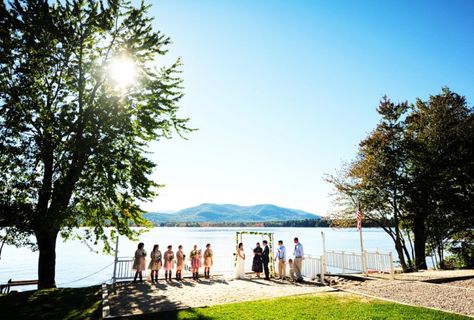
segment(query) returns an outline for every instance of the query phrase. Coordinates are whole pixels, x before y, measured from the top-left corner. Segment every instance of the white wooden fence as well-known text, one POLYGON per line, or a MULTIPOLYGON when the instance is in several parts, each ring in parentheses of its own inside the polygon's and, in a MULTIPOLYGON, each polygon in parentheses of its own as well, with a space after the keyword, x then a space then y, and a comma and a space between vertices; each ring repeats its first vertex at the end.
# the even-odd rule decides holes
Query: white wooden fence
MULTIPOLYGON (((133 257, 118 257, 116 260, 114 269, 113 282, 119 281, 130 280, 134 278, 135 273, 132 269, 133 263, 133 257)), ((234 259, 232 254, 228 255, 213 255, 213 265, 211 269, 211 274, 216 275, 232 272, 234 263, 234 259)), ((183 272, 183 276, 191 275, 190 269, 191 270, 190 262, 187 258, 185 261, 185 266, 183 272)), ((146 268, 142 273, 144 280, 149 276, 150 270, 148 269, 149 259, 145 259, 145 264, 146 268)), ((164 275, 163 270, 160 270, 159 275, 160 277, 164 275)))
POLYGON ((340 252, 330 251, 324 253, 324 258, 326 267, 334 268, 339 269, 344 273, 352 272, 363 273, 365 272, 364 264, 362 260, 362 256, 360 253, 348 252, 340 252))
POLYGON ((369 252, 365 251, 366 272, 373 272, 371 271, 382 273, 390 273, 394 277, 394 270, 393 257, 390 251, 388 254, 376 252, 369 252))
MULTIPOLYGON (((135 273, 132 269, 133 263, 133 257, 118 257, 115 264, 113 282, 130 280, 134 278, 135 273)), ((321 257, 318 257, 309 255, 305 255, 305 257, 302 268, 302 272, 303 276, 313 279, 325 275, 322 271, 324 268, 321 257)), ((213 275, 229 274, 233 272, 234 266, 234 259, 233 255, 215 255, 213 258, 213 265, 211 271, 213 275)), ((183 276, 190 275, 190 262, 186 260, 183 272, 183 276)), ((147 268, 143 272, 143 278, 145 279, 149 276, 150 270, 147 268)), ((145 259, 146 268, 148 267, 149 259, 145 259)), ((160 271, 160 276, 164 275, 163 271, 160 271)), ((287 268, 287 272, 289 272, 288 267, 287 268)))
POLYGON ((365 251, 363 253, 327 251, 323 256, 326 268, 336 269, 341 271, 341 273, 364 273, 364 274, 377 272, 380 273, 390 273, 393 277, 394 273, 393 257, 391 252, 387 253, 371 252, 365 251))
MULTIPOLYGON (((114 273, 112 279, 113 282, 124 280, 128 280, 133 279, 134 275, 134 273, 132 269, 133 263, 133 258, 131 257, 119 257, 115 260, 114 273)), ((143 273, 144 278, 146 279, 147 275, 147 268, 143 273)))
POLYGON ((303 276, 306 277, 313 279, 320 277, 320 280, 323 284, 324 280, 325 268, 323 261, 323 257, 318 257, 310 255, 305 255, 305 257, 302 266, 302 271, 301 271, 303 276))

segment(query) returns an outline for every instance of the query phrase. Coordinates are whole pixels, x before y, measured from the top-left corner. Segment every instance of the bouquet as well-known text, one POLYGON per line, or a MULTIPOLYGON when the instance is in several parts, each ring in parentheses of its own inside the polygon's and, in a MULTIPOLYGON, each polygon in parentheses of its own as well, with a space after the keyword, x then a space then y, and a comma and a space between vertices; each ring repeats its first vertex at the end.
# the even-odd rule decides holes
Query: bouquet
POLYGON ((161 261, 162 258, 161 253, 160 251, 159 253, 155 253, 154 258, 153 260, 157 261, 161 261))

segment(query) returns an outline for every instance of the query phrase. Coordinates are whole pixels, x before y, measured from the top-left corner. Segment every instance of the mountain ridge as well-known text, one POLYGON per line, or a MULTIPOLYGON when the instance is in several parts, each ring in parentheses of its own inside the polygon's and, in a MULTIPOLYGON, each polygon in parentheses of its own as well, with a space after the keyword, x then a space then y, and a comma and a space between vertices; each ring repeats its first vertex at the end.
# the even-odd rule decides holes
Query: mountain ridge
POLYGON ((250 206, 243 206, 232 204, 224 204, 204 203, 197 206, 183 209, 172 213, 158 212, 148 212, 144 214, 145 218, 154 223, 185 222, 258 222, 281 221, 315 219, 322 218, 318 215, 301 210, 281 207, 271 204, 261 204, 250 206))

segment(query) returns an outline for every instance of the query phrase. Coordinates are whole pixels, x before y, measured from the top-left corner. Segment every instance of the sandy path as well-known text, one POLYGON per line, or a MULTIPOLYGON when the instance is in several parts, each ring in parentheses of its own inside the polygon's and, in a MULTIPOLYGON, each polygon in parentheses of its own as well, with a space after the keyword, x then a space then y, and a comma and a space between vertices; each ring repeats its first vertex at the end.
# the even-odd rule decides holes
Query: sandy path
MULTIPOLYGON (((416 272, 406 273, 399 273, 395 274, 395 280, 404 280, 423 281, 440 279, 444 279, 460 277, 467 277, 471 276, 474 277, 474 269, 466 269, 462 270, 424 270, 416 272)), ((386 274, 375 274, 377 273, 369 275, 372 277, 391 279, 390 275, 386 274)))
POLYGON ((461 280, 444 283, 447 285, 453 286, 457 286, 467 288, 474 290, 474 279, 469 279, 465 280, 461 280))
POLYGON ((340 285, 340 288, 349 290, 351 292, 360 293, 418 306, 434 308, 466 315, 474 316, 474 290, 461 285, 465 280, 458 282, 459 288, 448 284, 438 284, 415 281, 387 280, 369 280, 364 282, 347 282, 340 285))

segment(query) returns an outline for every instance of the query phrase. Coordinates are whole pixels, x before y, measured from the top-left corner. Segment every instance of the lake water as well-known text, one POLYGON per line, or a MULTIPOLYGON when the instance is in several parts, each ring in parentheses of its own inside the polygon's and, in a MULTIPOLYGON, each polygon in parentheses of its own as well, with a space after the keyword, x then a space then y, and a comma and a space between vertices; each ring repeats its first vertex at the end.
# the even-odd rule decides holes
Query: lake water
MULTIPOLYGON (((215 256, 228 256, 230 260, 235 250, 235 237, 236 231, 251 231, 274 232, 275 247, 278 240, 283 240, 289 254, 293 254, 293 238, 297 236, 304 247, 305 254, 321 255, 323 251, 321 231, 325 233, 327 250, 354 252, 360 252, 359 232, 355 229, 307 228, 187 228, 157 227, 140 236, 140 241, 145 243, 145 249, 149 254, 154 244, 159 244, 161 251, 164 252, 166 247, 171 244, 175 250, 179 244, 183 245, 185 253, 188 255, 194 244, 203 249, 207 243, 211 243, 215 256)), ((85 245, 78 240, 72 240, 65 242, 58 240, 57 247, 56 282, 58 286, 69 287, 78 287, 99 284, 112 279, 114 256, 93 252, 85 245)), ((37 265, 38 253, 24 248, 5 246, 0 261, 0 283, 5 283, 11 278, 15 280, 30 279, 37 279, 37 265)), ((368 228, 363 231, 364 247, 367 251, 395 252, 393 242, 382 229, 374 228, 368 228)), ((119 240, 119 257, 132 257, 138 243, 122 237, 119 240)), ((255 243, 262 241, 262 236, 244 235, 243 240, 246 256, 251 257, 255 243)), ((247 259, 247 267, 249 271, 251 259, 247 259)), ((100 252, 100 247, 94 248, 100 252)))

